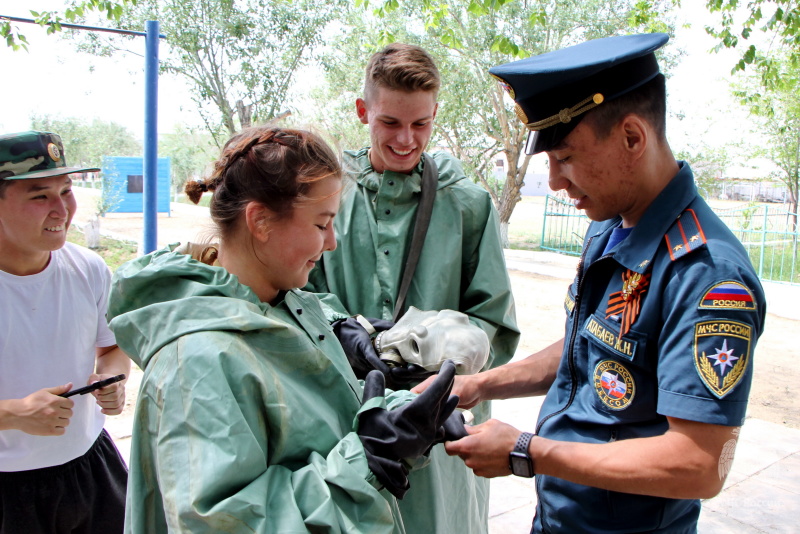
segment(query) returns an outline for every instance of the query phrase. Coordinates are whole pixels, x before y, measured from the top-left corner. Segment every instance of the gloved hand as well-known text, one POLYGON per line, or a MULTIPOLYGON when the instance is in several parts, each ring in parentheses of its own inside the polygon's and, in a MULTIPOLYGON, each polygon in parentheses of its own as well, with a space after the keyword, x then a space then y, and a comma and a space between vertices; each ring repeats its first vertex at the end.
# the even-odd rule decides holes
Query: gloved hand
MULTIPOLYGON (((380 360, 372 344, 370 332, 354 317, 335 321, 332 325, 333 330, 340 343, 357 378, 364 379, 371 370, 379 370, 383 375, 388 377, 390 373, 390 368, 380 360)), ((368 318, 366 320, 370 323, 376 332, 387 330, 395 325, 392 321, 368 318)))
MULTIPOLYGON (((407 472, 401 460, 405 458, 415 459, 426 453, 434 443, 444 440, 445 434, 444 423, 453 412, 458 403, 458 397, 450 394, 454 382, 455 366, 449 359, 443 365, 437 377, 425 391, 408 404, 392 411, 375 407, 359 414, 358 434, 367 454, 368 465, 380 482, 397 498, 402 498, 408 488, 407 476, 400 476, 403 471, 407 472)), ((381 373, 372 371, 368 375, 365 382, 363 403, 374 397, 384 395, 384 378, 381 373)))
POLYGON ((446 419, 443 425, 444 435, 443 439, 439 442, 450 441, 456 441, 469 435, 465 428, 466 421, 461 411, 456 410, 446 419))
MULTIPOLYGON (((386 387, 394 390, 401 389, 406 389, 412 384, 418 383, 435 373, 414 364, 407 364, 403 366, 391 367, 381 360, 372 343, 371 334, 354 316, 349 318, 335 321, 332 325, 333 330, 339 341, 357 378, 364 379, 371 370, 378 370, 383 374, 386 380, 386 387)), ((371 318, 365 318, 371 325, 375 332, 385 331, 393 327, 395 323, 387 320, 371 318)))
POLYGON ((407 389, 412 385, 418 383, 437 373, 424 368, 415 364, 407 363, 405 365, 394 367, 389 367, 389 373, 387 377, 387 387, 394 390, 403 389, 407 389))

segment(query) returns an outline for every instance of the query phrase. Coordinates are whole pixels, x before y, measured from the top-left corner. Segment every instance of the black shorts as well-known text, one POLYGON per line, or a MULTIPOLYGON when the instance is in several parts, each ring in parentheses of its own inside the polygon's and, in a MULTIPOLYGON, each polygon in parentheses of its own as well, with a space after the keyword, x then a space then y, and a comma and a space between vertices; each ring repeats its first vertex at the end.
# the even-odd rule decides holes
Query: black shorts
POLYGON ((114 534, 123 532, 126 490, 128 470, 108 433, 104 429, 96 441, 86 454, 62 465, 20 472, 0 472, 0 534, 114 534))

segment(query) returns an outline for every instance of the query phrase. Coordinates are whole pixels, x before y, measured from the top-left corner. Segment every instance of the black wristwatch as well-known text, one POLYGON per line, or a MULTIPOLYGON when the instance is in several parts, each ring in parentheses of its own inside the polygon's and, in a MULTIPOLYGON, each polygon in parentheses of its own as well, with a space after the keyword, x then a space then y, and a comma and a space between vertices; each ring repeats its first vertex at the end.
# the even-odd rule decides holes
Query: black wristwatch
POLYGON ((531 478, 535 475, 532 460, 528 453, 528 446, 534 434, 527 432, 523 432, 517 440, 514 450, 509 453, 509 463, 512 474, 522 477, 531 478))

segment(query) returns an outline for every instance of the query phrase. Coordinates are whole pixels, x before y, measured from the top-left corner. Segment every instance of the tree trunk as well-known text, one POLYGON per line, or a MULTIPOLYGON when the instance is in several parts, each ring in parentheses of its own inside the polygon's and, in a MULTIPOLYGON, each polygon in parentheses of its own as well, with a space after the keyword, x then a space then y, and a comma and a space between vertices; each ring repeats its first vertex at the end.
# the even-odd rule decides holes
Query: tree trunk
POLYGON ((504 249, 510 248, 510 242, 508 237, 509 227, 509 222, 500 222, 500 228, 501 244, 504 249))
POLYGON ((249 104, 245 105, 242 100, 237 100, 236 105, 238 115, 240 122, 240 126, 242 129, 250 127, 252 124, 252 111, 253 105, 249 104))
POLYGON ((89 219, 84 228, 84 233, 88 249, 98 249, 100 245, 100 224, 98 216, 94 213, 89 219))

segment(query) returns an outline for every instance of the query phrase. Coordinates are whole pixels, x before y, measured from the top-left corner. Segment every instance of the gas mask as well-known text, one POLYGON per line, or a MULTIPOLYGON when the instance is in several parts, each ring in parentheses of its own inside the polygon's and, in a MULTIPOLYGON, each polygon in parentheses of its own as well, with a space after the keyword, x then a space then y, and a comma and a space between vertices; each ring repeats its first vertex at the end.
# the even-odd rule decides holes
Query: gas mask
POLYGON ((410 362, 432 372, 438 371, 444 361, 450 359, 456 364, 456 374, 475 374, 484 366, 488 358, 490 349, 488 337, 483 330, 469 322, 466 314, 453 310, 431 311, 422 311, 412 306, 392 328, 379 333, 373 342, 379 357, 389 366, 402 366, 410 362))

